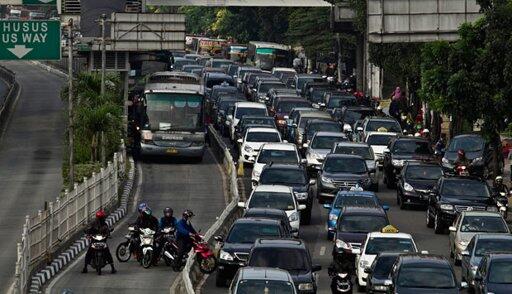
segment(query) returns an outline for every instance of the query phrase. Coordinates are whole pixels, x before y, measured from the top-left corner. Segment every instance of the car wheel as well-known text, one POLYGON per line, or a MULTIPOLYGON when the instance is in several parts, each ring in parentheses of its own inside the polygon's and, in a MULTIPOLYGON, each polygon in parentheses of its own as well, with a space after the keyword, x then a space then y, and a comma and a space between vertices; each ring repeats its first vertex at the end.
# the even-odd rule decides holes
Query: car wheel
POLYGON ((432 228, 434 225, 434 223, 431 216, 430 215, 429 210, 427 207, 426 214, 426 225, 428 228, 432 228))
POLYGON ((437 213, 436 214, 434 218, 434 230, 435 234, 442 234, 444 232, 444 228, 441 223, 441 221, 437 213))

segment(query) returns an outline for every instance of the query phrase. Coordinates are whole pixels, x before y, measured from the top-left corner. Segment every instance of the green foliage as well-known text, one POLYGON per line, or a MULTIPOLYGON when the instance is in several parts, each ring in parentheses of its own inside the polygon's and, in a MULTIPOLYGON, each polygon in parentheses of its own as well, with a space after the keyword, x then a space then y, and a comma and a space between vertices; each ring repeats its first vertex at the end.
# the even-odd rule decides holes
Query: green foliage
POLYGON ((289 28, 287 34, 289 42, 294 45, 300 45, 304 47, 307 55, 313 57, 316 52, 328 52, 332 51, 334 37, 331 31, 329 17, 331 12, 326 8, 301 8, 293 11, 289 17, 289 28))
POLYGON ((367 1, 355 0, 348 0, 349 6, 355 11, 356 15, 354 23, 355 27, 360 33, 364 33, 366 31, 367 25, 367 17, 366 13, 367 9, 367 1))

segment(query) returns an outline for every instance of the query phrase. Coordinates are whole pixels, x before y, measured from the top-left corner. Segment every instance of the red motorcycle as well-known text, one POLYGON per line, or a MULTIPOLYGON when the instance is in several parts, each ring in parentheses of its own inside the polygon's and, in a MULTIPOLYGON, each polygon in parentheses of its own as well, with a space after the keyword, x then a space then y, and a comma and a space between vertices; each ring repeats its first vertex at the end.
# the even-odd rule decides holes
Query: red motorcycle
POLYGON ((217 260, 212 250, 209 246, 207 242, 205 241, 203 236, 199 234, 196 234, 192 237, 193 249, 196 254, 197 261, 199 265, 200 271, 206 274, 209 274, 216 270, 217 264, 217 260))

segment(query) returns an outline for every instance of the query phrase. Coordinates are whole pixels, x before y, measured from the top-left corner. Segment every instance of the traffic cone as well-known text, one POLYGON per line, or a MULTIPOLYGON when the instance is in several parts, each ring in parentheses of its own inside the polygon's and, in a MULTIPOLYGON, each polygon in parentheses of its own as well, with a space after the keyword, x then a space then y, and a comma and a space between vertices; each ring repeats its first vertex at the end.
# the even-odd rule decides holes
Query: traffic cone
POLYGON ((243 177, 244 175, 244 166, 243 161, 240 156, 238 161, 238 165, 237 172, 238 177, 243 177))

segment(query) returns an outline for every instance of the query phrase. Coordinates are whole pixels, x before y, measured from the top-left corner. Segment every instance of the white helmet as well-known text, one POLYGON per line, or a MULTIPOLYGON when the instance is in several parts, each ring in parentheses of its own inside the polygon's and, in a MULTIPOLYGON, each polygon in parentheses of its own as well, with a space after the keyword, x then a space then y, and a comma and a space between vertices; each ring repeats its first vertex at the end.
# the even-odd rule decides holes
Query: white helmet
POLYGON ((377 108, 378 111, 381 111, 383 109, 382 106, 379 105, 377 108))
POLYGON ((429 133, 429 130, 428 129, 424 129, 423 132, 424 133, 429 133))
POLYGON ((352 132, 352 127, 348 124, 344 124, 343 128, 343 132, 352 132))
POLYGON ((414 134, 414 137, 419 137, 422 135, 418 132, 414 134))

